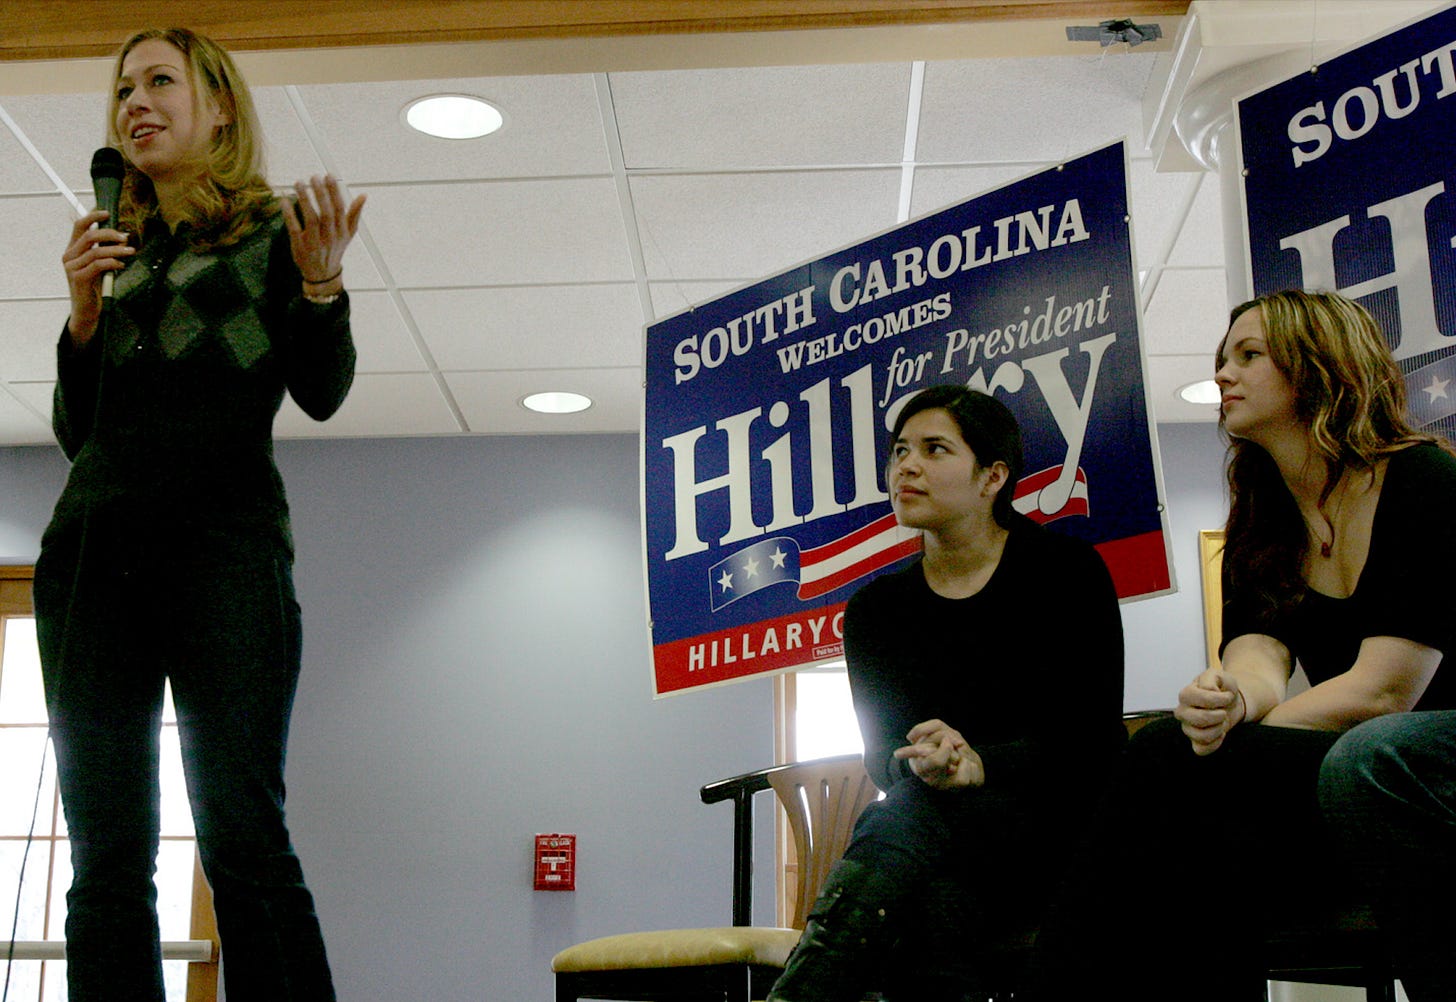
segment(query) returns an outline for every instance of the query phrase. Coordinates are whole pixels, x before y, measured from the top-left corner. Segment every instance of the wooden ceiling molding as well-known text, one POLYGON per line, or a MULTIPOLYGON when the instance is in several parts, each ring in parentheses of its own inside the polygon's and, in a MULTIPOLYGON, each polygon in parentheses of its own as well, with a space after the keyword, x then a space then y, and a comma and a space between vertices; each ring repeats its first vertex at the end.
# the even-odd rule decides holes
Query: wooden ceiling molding
POLYGON ((1106 19, 1183 16, 1190 0, 1125 0, 1119 4, 1089 0, 683 0, 291 0, 132 0, 122 8, 83 0, 5 0, 0 37, 0 61, 84 59, 110 55, 139 27, 183 25, 207 35, 235 51, 278 50, 458 42, 695 34, 1047 20, 1093 24, 1106 19))

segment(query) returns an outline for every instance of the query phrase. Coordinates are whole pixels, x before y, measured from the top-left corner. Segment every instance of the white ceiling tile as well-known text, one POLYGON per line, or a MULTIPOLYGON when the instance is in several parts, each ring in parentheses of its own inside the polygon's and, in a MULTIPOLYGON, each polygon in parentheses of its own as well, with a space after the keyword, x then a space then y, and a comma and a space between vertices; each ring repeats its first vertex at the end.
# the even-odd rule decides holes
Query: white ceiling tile
POLYGON ((652 323, 683 312, 699 304, 713 300, 742 286, 744 282, 698 282, 690 281, 678 282, 649 282, 649 292, 652 301, 654 317, 652 323))
POLYGON ((573 179, 401 186, 371 189, 365 212, 370 230, 392 275, 399 286, 426 287, 573 282, 633 281, 633 273, 614 183, 609 179, 573 179))
POLYGON ((924 166, 914 169, 911 199, 911 217, 919 217, 953 205, 1041 170, 1050 164, 1009 164, 992 166, 924 166))
POLYGON ((472 432, 488 434, 561 434, 583 432, 635 432, 640 429, 643 398, 641 366, 603 369, 570 369, 539 371, 448 373, 445 378, 472 432), (547 415, 528 411, 518 403, 526 394, 545 391, 569 391, 585 394, 594 400, 591 409, 574 414, 547 415))
POLYGON ((500 77, 308 86, 298 88, 305 107, 340 173, 355 183, 600 174, 610 171, 593 76, 500 77), (406 105, 416 98, 436 93, 461 93, 484 98, 505 114, 506 126, 494 135, 472 140, 448 140, 427 136, 405 125, 401 116, 406 105))
POLYGON ((0 257, 0 299, 33 298, 69 298, 69 291, 60 257, 69 243, 71 230, 76 217, 69 203, 58 194, 46 196, 0 198, 0 234, 5 238, 6 250, 0 257))
POLYGON ((0 441, 8 445, 35 445, 51 443, 55 441, 47 420, 39 416, 9 392, 6 387, 0 386, 0 441))
POLYGON ((1168 262, 1171 266, 1190 267, 1223 267, 1225 246, 1224 214, 1219 179, 1216 174, 1196 175, 1201 181, 1186 222, 1179 235, 1168 262))
MULTIPOLYGON (((324 165, 297 116, 283 87, 260 87, 251 90, 264 138, 265 161, 267 181, 275 188, 291 186, 294 182, 325 172, 324 165)), ((345 175, 344 181, 352 180, 345 175)))
MULTIPOLYGON (((67 185, 76 190, 90 190, 90 164, 93 153, 106 139, 106 97, 98 92, 93 94, 43 94, 7 96, 0 102, 38 152, 67 185)), ((0 131, 0 190, 54 190, 51 183, 5 129, 0 131), (11 187, 10 172, 17 167, 12 161, 12 149, 31 163, 21 182, 31 187, 11 187), (39 177, 39 188, 28 172, 33 170, 39 177)))
POLYGON ((968 163, 1061 160, 1126 136, 1131 150, 1144 148, 1141 99, 1155 58, 1152 54, 1106 53, 1092 56, 969 60, 926 64, 916 157, 918 161, 968 163))
POLYGON ((1218 406, 1214 404, 1190 404, 1178 395, 1178 391, 1189 384, 1213 378, 1211 356, 1174 355, 1149 358, 1148 377, 1155 421, 1160 422, 1196 422, 1215 423, 1218 418, 1218 406))
POLYGON ((609 78, 624 158, 627 169, 722 169, 726 167, 899 163, 903 156, 910 76, 909 64, 791 66, 618 73, 609 78))
POLYGON ((446 370, 619 366, 641 365, 643 313, 635 284, 580 286, 524 286, 463 290, 425 290, 405 292, 404 299, 439 369, 446 370))
POLYGON ((7 382, 55 379, 56 373, 56 346, 70 309, 69 299, 0 301, 0 343, 0 379, 7 382))
POLYGON ((426 372, 428 367, 394 301, 387 292, 350 292, 350 316, 352 333, 358 355, 357 371, 361 373, 372 372, 426 372))
POLYGON ((773 274, 869 237, 895 225, 901 171, 897 169, 707 174, 633 176, 631 186, 649 279, 661 281, 724 279, 746 281, 773 274))
POLYGON ((434 377, 428 374, 359 374, 341 409, 326 422, 317 422, 305 415, 290 398, 286 397, 274 424, 274 435, 279 438, 375 437, 456 434, 461 431, 434 377))
POLYGON ((1161 257, 1169 251, 1198 186, 1200 175, 1188 173, 1158 173, 1150 160, 1132 160, 1129 164, 1129 182, 1136 267, 1144 270, 1163 263, 1161 257))
POLYGON ((1220 269, 1167 269, 1162 273, 1152 299, 1144 311, 1144 329, 1149 354, 1200 355, 1207 360, 1210 374, 1215 350, 1226 329, 1229 309, 1224 271, 1220 269))

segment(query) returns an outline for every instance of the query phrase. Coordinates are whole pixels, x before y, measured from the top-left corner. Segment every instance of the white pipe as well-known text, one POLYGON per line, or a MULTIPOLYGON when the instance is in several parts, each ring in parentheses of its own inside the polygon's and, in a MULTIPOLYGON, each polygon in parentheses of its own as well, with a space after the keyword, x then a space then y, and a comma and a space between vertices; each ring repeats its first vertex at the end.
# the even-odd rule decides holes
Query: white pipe
MULTIPOLYGON (((66 944, 64 940, 43 940, 39 941, 16 941, 12 944, 6 941, 0 941, 0 958, 12 956, 14 960, 64 960, 66 953, 66 944), (9 951, 13 945, 13 955, 9 951)), ((212 963, 216 958, 216 947, 212 940, 189 940, 185 941, 165 941, 161 943, 163 960, 181 960, 191 962, 212 963)))

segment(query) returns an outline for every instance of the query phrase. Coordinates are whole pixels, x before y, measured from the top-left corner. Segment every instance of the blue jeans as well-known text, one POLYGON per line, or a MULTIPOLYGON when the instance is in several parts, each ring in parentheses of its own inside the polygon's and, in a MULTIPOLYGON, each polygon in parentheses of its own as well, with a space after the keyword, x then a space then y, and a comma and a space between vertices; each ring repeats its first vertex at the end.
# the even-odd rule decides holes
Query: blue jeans
POLYGON ((1347 859, 1367 888, 1403 985, 1413 1002, 1456 999, 1456 914, 1451 905, 1456 896, 1456 711, 1393 714, 1372 719, 1344 734, 1325 758, 1320 773, 1319 797, 1322 811, 1347 859))
POLYGON ((67 899, 68 980, 70 1002, 161 1002, 163 995, 154 875, 159 839, 159 732, 164 681, 171 679, 188 790, 202 864, 212 889, 224 954, 227 997, 233 1002, 331 1002, 334 994, 319 925, 284 818, 284 754, 301 653, 300 619, 287 551, 265 536, 207 530, 158 530, 95 522, 76 538, 46 539, 35 570, 35 604, 46 696, 72 853, 73 883, 67 899))

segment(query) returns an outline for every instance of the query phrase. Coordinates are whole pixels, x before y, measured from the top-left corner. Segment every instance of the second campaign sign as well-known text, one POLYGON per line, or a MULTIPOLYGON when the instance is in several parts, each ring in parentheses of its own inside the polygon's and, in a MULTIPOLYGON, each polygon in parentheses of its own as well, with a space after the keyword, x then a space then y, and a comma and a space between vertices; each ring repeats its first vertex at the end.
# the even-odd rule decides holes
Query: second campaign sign
MULTIPOLYGON (((842 657, 843 608, 849 596, 875 574, 900 566, 919 552, 919 537, 896 526, 882 476, 890 424, 906 398, 928 385, 956 382, 991 393, 1011 406, 1024 430, 1026 463, 1015 506, 1029 516, 1098 545, 1124 599, 1168 590, 1171 578, 1145 390, 1130 236, 1124 146, 1116 143, 693 308, 647 328, 643 459, 644 540, 656 692, 661 695, 842 657)), ((1080 599, 1051 580, 1024 601, 1044 611, 1048 630, 1057 628, 1060 607, 1080 599)))
POLYGON ((1336 291, 1361 302, 1378 320, 1406 377, 1410 417, 1419 428, 1456 436, 1456 141, 1456 5, 1448 5, 1430 15, 1376 37, 1305 72, 1241 99, 1237 104, 1250 284, 1256 294, 1289 287, 1336 291))

